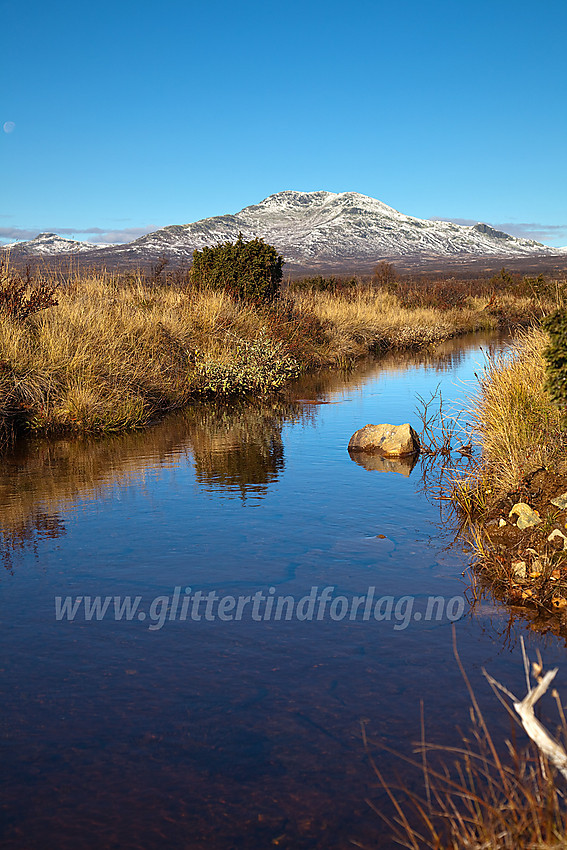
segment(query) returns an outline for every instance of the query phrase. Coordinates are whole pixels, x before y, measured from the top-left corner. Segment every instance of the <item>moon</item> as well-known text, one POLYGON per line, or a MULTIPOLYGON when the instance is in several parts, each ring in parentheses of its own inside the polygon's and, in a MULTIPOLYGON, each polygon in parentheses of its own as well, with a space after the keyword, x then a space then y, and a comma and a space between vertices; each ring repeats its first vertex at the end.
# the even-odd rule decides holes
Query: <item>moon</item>
POLYGON ((9 134, 13 132, 15 128, 15 122, 11 121, 6 121, 3 125, 3 129, 5 133, 9 134))

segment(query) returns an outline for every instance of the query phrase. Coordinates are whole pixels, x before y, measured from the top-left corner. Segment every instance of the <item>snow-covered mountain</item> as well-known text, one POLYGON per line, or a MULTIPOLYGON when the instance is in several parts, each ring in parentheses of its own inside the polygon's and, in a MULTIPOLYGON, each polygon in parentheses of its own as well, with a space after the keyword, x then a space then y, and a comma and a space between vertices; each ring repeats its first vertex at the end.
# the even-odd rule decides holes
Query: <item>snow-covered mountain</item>
POLYGON ((77 241, 64 238, 54 233, 41 233, 30 241, 11 243, 3 247, 15 256, 27 257, 54 256, 72 253, 80 253, 101 247, 93 243, 77 241))
POLYGON ((80 252, 84 260, 144 264, 165 256, 187 264, 196 248, 235 240, 240 232, 246 240, 258 237, 275 246, 289 263, 303 267, 408 258, 417 260, 498 257, 506 258, 556 255, 559 251, 534 241, 514 237, 481 223, 469 226, 440 221, 424 220, 405 215, 377 200, 354 192, 343 193, 283 191, 237 213, 208 218, 191 224, 168 226, 126 244, 100 247, 59 238, 52 234, 42 234, 29 242, 20 243, 10 247, 14 256, 26 256, 80 252))

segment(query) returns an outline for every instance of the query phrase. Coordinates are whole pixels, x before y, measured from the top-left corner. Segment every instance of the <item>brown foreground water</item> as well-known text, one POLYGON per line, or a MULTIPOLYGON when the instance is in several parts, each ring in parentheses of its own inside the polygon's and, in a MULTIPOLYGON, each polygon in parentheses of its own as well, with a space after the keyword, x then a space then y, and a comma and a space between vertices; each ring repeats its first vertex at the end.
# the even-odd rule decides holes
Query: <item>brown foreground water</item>
MULTIPOLYGON (((530 651, 541 648, 547 665, 559 664, 558 690, 567 695, 565 646, 509 621, 509 612, 486 600, 471 611, 465 595, 467 556, 440 521, 439 504, 422 480, 422 467, 363 465, 352 461, 346 449, 350 435, 368 422, 416 422, 416 393, 426 396, 439 385, 457 409, 482 365, 482 350, 506 343, 478 336, 444 344, 430 354, 398 354, 367 362, 349 374, 328 373, 302 379, 286 397, 268 403, 200 404, 145 432, 102 439, 26 442, 2 461, 0 472, 0 522, 3 568, 0 585, 2 782, 0 845, 20 850, 82 848, 294 848, 390 847, 388 832, 366 801, 387 812, 390 807, 372 772, 361 741, 361 721, 371 738, 407 753, 419 735, 420 699, 424 701, 428 739, 449 744, 459 740, 455 725, 468 726, 468 698, 451 651, 451 622, 455 622, 460 653, 496 737, 509 735, 508 721, 481 674, 482 666, 521 694, 523 675, 518 640, 525 633, 530 651)), ((395 778, 391 757, 375 751, 385 775, 395 778)), ((396 770, 409 785, 415 780, 400 764, 396 770)))

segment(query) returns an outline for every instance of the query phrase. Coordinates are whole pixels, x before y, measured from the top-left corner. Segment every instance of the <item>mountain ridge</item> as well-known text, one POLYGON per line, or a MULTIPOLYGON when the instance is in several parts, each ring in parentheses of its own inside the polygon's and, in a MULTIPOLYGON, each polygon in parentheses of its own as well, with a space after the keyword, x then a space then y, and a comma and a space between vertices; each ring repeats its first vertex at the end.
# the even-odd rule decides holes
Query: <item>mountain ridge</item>
POLYGON ((404 260, 415 263, 445 259, 460 260, 556 256, 564 253, 566 249, 554 249, 536 241, 515 237, 481 222, 471 225, 421 219, 406 215, 378 200, 355 192, 332 193, 321 190, 313 192, 286 190, 274 194, 235 213, 211 217, 183 225, 170 225, 126 243, 104 246, 65 239, 54 234, 40 234, 32 240, 3 247, 15 258, 80 255, 82 262, 110 262, 114 264, 147 264, 166 256, 172 264, 185 265, 191 262, 193 250, 236 239, 241 232, 245 239, 260 238, 276 247, 290 266, 313 267, 377 262, 381 260, 404 260))

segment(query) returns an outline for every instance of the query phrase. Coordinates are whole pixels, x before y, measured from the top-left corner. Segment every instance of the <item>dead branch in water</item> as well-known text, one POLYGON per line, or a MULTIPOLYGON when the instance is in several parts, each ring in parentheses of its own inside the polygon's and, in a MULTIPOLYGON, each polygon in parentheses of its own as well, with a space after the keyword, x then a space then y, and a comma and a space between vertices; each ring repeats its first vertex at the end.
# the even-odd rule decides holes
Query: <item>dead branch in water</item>
MULTIPOLYGON (((472 735, 463 735, 462 744, 455 746, 434 745, 425 741, 423 716, 421 720, 421 739, 416 745, 413 757, 395 751, 384 742, 370 741, 363 726, 363 743, 371 766, 392 808, 386 812, 375 800, 367 799, 370 806, 390 828, 395 841, 413 850, 511 850, 530 847, 534 850, 558 850, 566 847, 567 823, 567 802, 562 780, 567 778, 567 752, 534 715, 534 706, 546 692, 558 671, 553 669, 544 675, 541 660, 532 666, 533 687, 529 675, 529 662, 523 647, 527 686, 526 696, 521 700, 485 672, 486 676, 497 696, 516 723, 524 728, 530 739, 529 747, 523 748, 516 740, 506 741, 508 756, 491 735, 454 643, 455 656, 471 698, 472 735), (387 779, 372 751, 375 747, 393 756, 408 770, 422 775, 422 790, 418 790, 409 779, 402 779, 397 785, 387 779)), ((563 732, 567 734, 567 724, 559 703, 563 732)))
MULTIPOLYGON (((545 694, 558 671, 557 667, 542 675, 543 671, 541 662, 533 663, 531 669, 532 675, 536 682, 535 686, 530 686, 529 674, 527 671, 527 680, 528 690, 526 696, 520 701, 508 690, 485 671, 484 674, 491 685, 507 695, 512 700, 514 709, 519 716, 524 729, 539 750, 563 776, 567 780, 567 753, 562 745, 556 741, 535 715, 534 708, 539 699, 545 694)), ((524 641, 522 636, 522 648, 526 670, 529 671, 529 660, 526 653, 524 641)))

